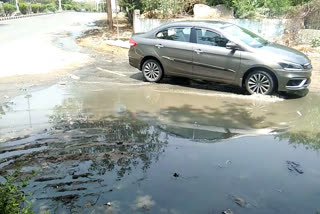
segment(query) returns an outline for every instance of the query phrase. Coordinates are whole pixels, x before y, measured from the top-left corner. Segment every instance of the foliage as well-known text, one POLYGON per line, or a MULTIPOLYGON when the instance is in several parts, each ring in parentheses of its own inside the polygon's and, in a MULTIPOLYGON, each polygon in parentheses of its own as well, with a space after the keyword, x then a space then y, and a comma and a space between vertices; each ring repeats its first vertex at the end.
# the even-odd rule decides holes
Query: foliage
POLYGON ((233 5, 232 7, 234 8, 235 16, 241 18, 250 18, 254 17, 256 13, 256 9, 263 6, 261 0, 233 0, 233 5))
POLYGON ((291 7, 291 5, 292 5, 290 0, 280 0, 282 1, 276 0, 267 0, 265 3, 265 7, 266 7, 270 9, 271 15, 276 16, 285 14, 291 7))
POLYGON ((57 9, 56 5, 54 4, 46 4, 45 6, 48 11, 55 12, 57 9))
POLYGON ((11 14, 17 10, 17 9, 15 5, 12 5, 8 3, 4 3, 3 6, 4 12, 6 16, 8 16, 13 15, 11 14))
POLYGON ((143 5, 142 7, 142 2, 139 0, 119 0, 119 6, 123 8, 126 8, 126 12, 130 23, 132 24, 133 22, 133 13, 135 9, 142 9, 143 5))
POLYGON ((19 172, 18 170, 16 171, 10 175, 5 176, 6 180, 6 183, 0 183, 0 209, 1 213, 8 214, 14 214, 21 213, 26 214, 30 214, 34 213, 30 210, 31 208, 31 203, 27 201, 26 200, 26 196, 27 196, 21 189, 27 186, 29 178, 22 180, 19 176, 19 172), (23 207, 24 203, 27 203, 27 206, 23 207))
POLYGON ((19 9, 21 13, 25 15, 26 14, 27 14, 29 9, 29 5, 26 3, 22 3, 24 2, 20 3, 19 4, 19 9))
POLYGON ((74 7, 70 4, 62 4, 63 11, 64 10, 72 10, 73 8, 74 7))
POLYGON ((31 4, 31 9, 33 13, 38 13, 40 8, 40 5, 38 4, 31 4))
POLYGON ((312 47, 319 47, 320 45, 320 37, 312 39, 311 43, 312 45, 312 47))
POLYGON ((236 17, 243 18, 249 18, 253 17, 258 13, 268 12, 268 14, 264 14, 262 15, 275 16, 279 16, 283 15, 288 12, 290 12, 296 9, 296 6, 309 2, 311 0, 206 0, 207 4, 213 6, 220 4, 224 4, 228 7, 234 10, 235 14, 236 17))
POLYGON ((231 8, 233 5, 233 0, 206 0, 207 4, 211 6, 215 6, 219 4, 224 4, 228 7, 231 8))
POLYGON ((39 12, 42 13, 46 10, 46 5, 41 4, 40 6, 39 4, 39 12))

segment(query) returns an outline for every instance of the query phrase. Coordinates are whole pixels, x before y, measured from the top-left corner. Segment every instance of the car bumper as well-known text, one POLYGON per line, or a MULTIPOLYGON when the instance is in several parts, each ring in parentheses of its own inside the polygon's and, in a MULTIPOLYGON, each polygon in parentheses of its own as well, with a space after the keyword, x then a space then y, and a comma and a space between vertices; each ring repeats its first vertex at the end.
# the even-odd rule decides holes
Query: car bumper
POLYGON ((285 69, 280 69, 276 71, 276 72, 278 80, 278 91, 288 91, 286 92, 304 90, 309 86, 311 82, 311 78, 312 70, 293 71, 283 70, 285 69))

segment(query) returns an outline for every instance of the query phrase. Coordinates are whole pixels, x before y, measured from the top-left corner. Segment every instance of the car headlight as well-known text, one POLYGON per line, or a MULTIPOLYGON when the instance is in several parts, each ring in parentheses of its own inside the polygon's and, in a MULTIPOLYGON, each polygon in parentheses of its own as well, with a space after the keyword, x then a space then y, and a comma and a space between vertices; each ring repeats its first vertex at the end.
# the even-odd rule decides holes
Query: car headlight
POLYGON ((304 69, 302 65, 293 63, 288 63, 282 62, 278 64, 284 69, 289 70, 302 70, 304 69))

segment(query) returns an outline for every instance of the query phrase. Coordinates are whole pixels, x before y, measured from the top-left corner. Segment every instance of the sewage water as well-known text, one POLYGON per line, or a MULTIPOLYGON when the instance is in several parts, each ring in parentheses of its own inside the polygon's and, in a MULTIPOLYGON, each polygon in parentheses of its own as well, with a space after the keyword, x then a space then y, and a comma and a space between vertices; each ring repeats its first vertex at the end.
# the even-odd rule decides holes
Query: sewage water
POLYGON ((104 88, 99 85, 88 85, 77 80, 66 85, 55 85, 39 91, 29 92, 12 100, 7 106, 3 106, 0 122, 1 141, 0 146, 0 162, 1 172, 9 171, 22 163, 22 172, 27 174, 34 170, 40 170, 24 190, 32 193, 33 210, 38 214, 49 210, 54 213, 219 213, 230 208, 235 213, 315 213, 319 208, 320 185, 319 144, 319 95, 311 93, 302 99, 289 99, 252 97, 230 94, 218 95, 214 92, 185 88, 173 85, 145 85, 130 87, 116 85, 104 88), (300 173, 288 165, 287 160, 299 164, 300 173), (106 205, 110 201, 111 206, 106 205))

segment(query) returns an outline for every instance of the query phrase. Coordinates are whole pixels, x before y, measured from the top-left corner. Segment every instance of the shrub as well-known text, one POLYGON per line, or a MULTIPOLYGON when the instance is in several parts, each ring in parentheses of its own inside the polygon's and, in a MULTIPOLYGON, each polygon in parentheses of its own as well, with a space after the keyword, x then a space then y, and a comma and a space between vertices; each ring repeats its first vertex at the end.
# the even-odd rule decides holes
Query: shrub
POLYGON ((320 37, 312 39, 311 43, 312 45, 312 47, 319 47, 320 45, 320 37))
POLYGON ((270 9, 271 14, 269 15, 276 16, 282 15, 284 14, 291 9, 291 1, 289 0, 280 0, 282 1, 276 0, 268 0, 266 1, 265 2, 265 6, 270 9))
POLYGON ((39 8, 39 12, 42 13, 46 10, 46 5, 40 5, 39 8))
POLYGON ((13 15, 11 14, 17 10, 17 9, 15 5, 12 5, 8 3, 4 3, 3 6, 4 12, 6 16, 8 16, 13 15))
POLYGON ((56 5, 52 4, 46 4, 45 6, 48 11, 55 12, 57 10, 56 5))
POLYGON ((81 6, 78 4, 74 4, 72 7, 74 8, 72 9, 78 12, 82 11, 81 10, 81 6))
POLYGON ((262 3, 257 0, 234 0, 232 8, 234 8, 234 12, 236 17, 241 18, 251 18, 255 16, 257 8, 263 6, 260 4, 262 3))
POLYGON ((19 171, 16 171, 12 174, 4 177, 6 178, 6 183, 0 183, 0 209, 1 213, 12 214, 19 213, 30 214, 34 213, 30 210, 31 206, 31 202, 26 201, 26 196, 27 196, 21 189, 27 186, 28 182, 28 179, 25 180, 19 179, 19 171), (29 205, 25 207, 22 206, 25 202, 29 205))
POLYGON ((27 14, 29 9, 29 5, 25 3, 19 3, 19 9, 21 13, 25 15, 26 14, 27 14))
POLYGON ((40 5, 36 4, 31 4, 31 9, 33 13, 38 13, 39 11, 40 5))
POLYGON ((72 8, 73 8, 71 4, 62 4, 62 8, 65 10, 72 10, 72 8))

